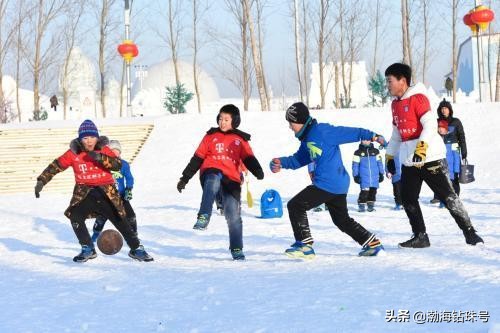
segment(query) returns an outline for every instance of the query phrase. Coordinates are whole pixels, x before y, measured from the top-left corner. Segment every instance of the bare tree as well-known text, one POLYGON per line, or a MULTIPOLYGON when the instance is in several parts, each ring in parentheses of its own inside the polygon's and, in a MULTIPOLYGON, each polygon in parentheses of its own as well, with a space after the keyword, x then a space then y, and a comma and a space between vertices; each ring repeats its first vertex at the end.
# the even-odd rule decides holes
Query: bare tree
MULTIPOLYGON (((64 42, 65 56, 61 79, 61 85, 63 97, 63 118, 67 119, 68 90, 68 78, 70 74, 70 59, 75 46, 77 30, 85 8, 85 0, 78 0, 68 7, 66 14, 66 23, 64 31, 64 42)), ((71 70, 76 70, 73 67, 71 70)))
POLYGON ((266 1, 254 0, 256 5, 257 21, 256 20, 257 25, 258 37, 258 47, 259 55, 261 70, 263 78, 263 84, 265 91, 265 95, 267 100, 267 104, 270 111, 271 107, 271 101, 267 83, 266 78, 264 67, 263 48, 264 43, 263 40, 263 34, 264 36, 263 30, 264 20, 263 16, 264 8, 266 4, 266 1))
MULTIPOLYGON (((52 0, 48 1, 40 0, 34 7, 34 14, 28 17, 31 20, 34 32, 32 34, 34 39, 32 44, 34 48, 31 57, 26 57, 27 62, 33 75, 33 100, 34 118, 36 119, 40 113, 40 85, 42 77, 49 69, 56 59, 56 53, 61 42, 60 35, 51 34, 50 42, 46 40, 48 28, 55 20, 68 2, 65 0, 52 0)), ((31 51, 27 47, 25 51, 31 51)))
POLYGON ((498 43, 497 57, 496 76, 496 85, 495 102, 500 102, 500 40, 498 43))
POLYGON ((201 94, 199 84, 198 58, 198 53, 200 46, 200 42, 198 34, 198 28, 199 22, 203 14, 208 10, 209 6, 205 3, 200 12, 200 4, 198 0, 193 0, 193 53, 193 76, 195 92, 197 103, 198 112, 201 113, 201 94))
POLYGON ((377 70, 377 62, 378 42, 379 35, 380 19, 379 21, 380 15, 380 0, 376 0, 375 21, 374 43, 373 60, 372 68, 371 73, 371 77, 374 77, 377 70))
POLYGON ((426 84, 426 75, 428 64, 428 56, 429 34, 429 0, 421 0, 422 11, 423 19, 424 39, 424 43, 422 59, 423 64, 422 65, 422 83, 426 84))
POLYGON ((306 104, 309 105, 309 79, 306 74, 309 73, 309 61, 308 57, 309 51, 308 53, 309 41, 309 25, 307 19, 309 15, 308 14, 309 8, 307 4, 307 0, 302 0, 302 23, 301 27, 302 31, 303 50, 302 54, 303 62, 302 69, 303 67, 303 76, 304 80, 303 84, 304 88, 304 92, 306 97, 306 104))
POLYGON ((16 50, 15 55, 16 71, 15 75, 16 87, 16 101, 17 117, 20 123, 22 120, 22 115, 20 105, 20 97, 19 90, 21 78, 21 63, 23 59, 23 53, 24 44, 22 32, 23 27, 26 20, 29 15, 29 9, 26 8, 24 0, 18 0, 16 10, 17 10, 16 31, 16 50))
POLYGON ((302 101, 304 100, 303 83, 302 77, 301 60, 300 36, 300 24, 298 4, 298 0, 294 0, 293 13, 294 24, 295 56, 296 66, 298 85, 299 83, 299 92, 300 100, 302 101))
POLYGON ((317 44, 318 60, 319 72, 320 104, 320 108, 325 108, 326 103, 325 99, 327 88, 327 82, 325 82, 325 68, 328 61, 328 44, 331 39, 332 34, 333 30, 333 26, 330 21, 331 0, 320 0, 318 12, 318 19, 317 36, 316 40, 317 44))
POLYGON ((168 0, 169 5, 168 12, 168 21, 169 31, 168 44, 170 48, 172 60, 174 67, 176 86, 180 85, 181 82, 180 77, 178 65, 178 44, 182 28, 180 24, 179 10, 180 6, 177 0, 174 8, 172 0, 168 0))
POLYGON ((255 35, 255 31, 252 17, 251 12, 251 8, 248 0, 243 0, 243 9, 247 20, 252 53, 253 57, 255 73, 262 111, 266 111, 269 110, 268 100, 268 96, 266 95, 265 78, 262 65, 259 48, 258 41, 255 35))
POLYGON ((452 71, 453 93, 453 103, 456 103, 456 85, 457 77, 458 59, 457 48, 458 50, 457 41, 457 31, 458 7, 462 4, 462 0, 451 0, 452 18, 451 26, 452 28, 452 71))
POLYGON ((3 69, 7 54, 10 49, 10 46, 16 30, 11 26, 11 28, 7 28, 9 25, 7 18, 6 11, 9 4, 9 0, 0 0, 0 105, 4 106, 6 101, 5 100, 3 89, 3 69), (4 27, 8 29, 4 31, 4 27))
POLYGON ((402 25, 402 34, 403 56, 403 62, 408 65, 413 69, 412 62, 411 45, 410 30, 409 23, 410 25, 410 20, 408 0, 401 0, 402 25))

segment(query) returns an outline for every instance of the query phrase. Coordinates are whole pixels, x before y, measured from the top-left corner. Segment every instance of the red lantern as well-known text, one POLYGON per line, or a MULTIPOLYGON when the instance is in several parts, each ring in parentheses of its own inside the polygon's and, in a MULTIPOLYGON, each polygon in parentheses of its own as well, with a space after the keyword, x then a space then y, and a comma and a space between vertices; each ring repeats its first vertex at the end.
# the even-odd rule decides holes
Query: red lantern
POLYGON ((489 24, 494 18, 494 12, 484 6, 479 6, 475 8, 475 10, 470 15, 470 20, 476 24, 479 25, 480 29, 483 31, 487 29, 489 24))
POLYGON ((463 17, 463 20, 464 24, 468 26, 471 30, 474 35, 477 31, 477 27, 475 23, 471 20, 471 13, 474 11, 471 11, 463 17))
POLYGON ((120 55, 124 58, 127 63, 130 63, 134 57, 135 58, 138 54, 139 52, 136 44, 135 44, 130 40, 125 40, 123 43, 118 46, 118 51, 120 55))

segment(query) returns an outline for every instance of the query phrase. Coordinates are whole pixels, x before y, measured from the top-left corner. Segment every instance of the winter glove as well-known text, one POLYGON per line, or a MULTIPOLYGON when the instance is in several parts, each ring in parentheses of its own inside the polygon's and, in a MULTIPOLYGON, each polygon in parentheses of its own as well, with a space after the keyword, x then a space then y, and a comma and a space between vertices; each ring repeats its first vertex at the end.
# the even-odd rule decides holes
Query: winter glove
POLYGON ((269 165, 272 172, 275 173, 279 172, 281 169, 282 168, 281 161, 279 158, 273 158, 270 163, 269 165))
POLYGON ((428 144, 420 140, 417 144, 413 157, 412 161, 414 162, 415 166, 420 167, 425 163, 426 157, 426 151, 428 147, 428 144))
POLYGON ((379 183, 382 182, 383 182, 384 178, 384 174, 380 173, 382 174, 379 174, 379 183))
POLYGON ((394 159, 392 155, 386 154, 386 169, 389 174, 394 175, 396 174, 396 168, 394 159))
POLYGON ((132 195, 132 189, 130 188, 126 188, 124 194, 124 199, 128 201, 132 200, 133 196, 132 195))
POLYGON ((372 141, 374 141, 380 144, 380 149, 386 148, 388 144, 384 136, 377 134, 376 133, 372 139, 372 141))
POLYGON ((179 192, 180 193, 181 193, 183 189, 184 191, 186 184, 187 186, 187 182, 181 178, 178 183, 177 185, 177 189, 179 192))
POLYGON ((38 180, 34 189, 36 198, 39 198, 40 197, 40 193, 42 190, 44 186, 43 182, 40 180, 38 180))
POLYGON ((95 161, 98 162, 102 163, 103 159, 102 154, 94 151, 90 151, 86 153, 88 154, 87 155, 95 161))
POLYGON ((361 180, 360 176, 358 175, 356 176, 354 176, 354 182, 358 184, 360 184, 361 180))

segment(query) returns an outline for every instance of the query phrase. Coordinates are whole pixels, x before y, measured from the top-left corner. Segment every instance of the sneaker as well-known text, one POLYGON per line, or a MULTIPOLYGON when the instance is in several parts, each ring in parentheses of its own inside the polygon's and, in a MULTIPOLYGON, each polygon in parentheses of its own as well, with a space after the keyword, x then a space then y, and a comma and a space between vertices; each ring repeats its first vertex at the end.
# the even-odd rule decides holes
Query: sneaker
POLYGON ((237 248, 233 249, 231 249, 231 253, 233 260, 245 260, 245 256, 242 250, 243 249, 237 248))
POLYGON ((198 230, 206 230, 207 227, 209 223, 209 219, 208 214, 199 214, 196 222, 194 226, 193 225, 193 229, 198 230))
POLYGON ((358 205, 358 212, 365 212, 366 208, 366 206, 363 202, 363 204, 361 203, 359 204, 358 205))
POLYGON ((315 257, 315 253, 311 245, 302 243, 303 242, 297 241, 293 244, 292 244, 290 248, 285 251, 285 253, 288 257, 295 258, 308 259, 312 259, 315 257))
POLYGON ((130 250, 129 253, 129 257, 139 261, 149 262, 155 260, 143 249, 145 248, 141 245, 139 245, 139 247, 133 250, 130 250))
POLYGON ((419 233, 416 235, 414 234, 411 239, 402 243, 400 243, 397 245, 401 248, 425 248, 430 247, 430 242, 427 234, 425 233, 419 233))
POLYGON ((463 232, 464 235, 466 240, 466 243, 470 245, 476 245, 479 243, 484 243, 483 239, 479 236, 477 234, 474 228, 472 227, 470 227, 470 228, 464 231, 463 232))
POLYGON ((100 234, 100 232, 98 231, 94 231, 91 237, 93 243, 95 243, 97 240, 100 234))
POLYGON ((93 259, 97 257, 97 254, 94 248, 91 247, 86 245, 83 245, 80 254, 74 257, 73 260, 75 262, 85 262, 89 260, 89 259, 93 259))
POLYGON ((445 206, 444 202, 440 202, 439 207, 437 208, 442 209, 446 208, 445 207, 445 206))
POLYGON ((380 251, 385 250, 383 246, 380 241, 381 240, 375 239, 374 240, 365 245, 359 253, 358 255, 361 256, 377 256, 377 255, 380 251))
POLYGON ((436 198, 434 198, 430 200, 430 204, 435 204, 440 202, 440 200, 436 198))
POLYGON ((375 206, 374 202, 368 202, 367 205, 367 211, 370 212, 375 211, 374 204, 375 206))

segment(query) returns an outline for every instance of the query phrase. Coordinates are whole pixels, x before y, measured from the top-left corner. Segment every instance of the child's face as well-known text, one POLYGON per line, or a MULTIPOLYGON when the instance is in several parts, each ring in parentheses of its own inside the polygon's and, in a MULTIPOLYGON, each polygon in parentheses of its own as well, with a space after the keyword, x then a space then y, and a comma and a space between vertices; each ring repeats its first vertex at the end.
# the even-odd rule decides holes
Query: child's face
POLYGON ((304 124, 300 124, 291 122, 289 122, 289 128, 296 134, 303 128, 304 124))
POLYGON ((446 107, 442 107, 441 110, 441 112, 446 119, 449 115, 450 114, 450 110, 446 107))
POLYGON ((219 118, 218 125, 219 123, 219 128, 224 132, 228 131, 232 129, 232 118, 231 114, 225 113, 220 113, 219 118))
POLYGON ((120 157, 121 153, 120 150, 116 149, 111 149, 114 154, 118 157, 120 157))
POLYGON ((370 140, 362 140, 361 143, 365 146, 369 146, 371 142, 370 140))
POLYGON ((442 135, 444 135, 448 133, 448 130, 446 128, 442 127, 438 127, 438 133, 442 135))
POLYGON ((386 84, 389 91, 392 96, 399 97, 403 96, 403 95, 408 87, 407 82, 406 84, 406 80, 403 76, 399 81, 395 76, 391 75, 387 75, 389 76, 386 76, 386 84))
POLYGON ((82 138, 81 142, 85 149, 85 150, 89 151, 93 151, 98 140, 98 138, 94 136, 87 136, 83 138, 82 138))

